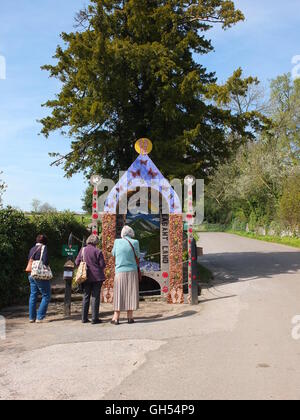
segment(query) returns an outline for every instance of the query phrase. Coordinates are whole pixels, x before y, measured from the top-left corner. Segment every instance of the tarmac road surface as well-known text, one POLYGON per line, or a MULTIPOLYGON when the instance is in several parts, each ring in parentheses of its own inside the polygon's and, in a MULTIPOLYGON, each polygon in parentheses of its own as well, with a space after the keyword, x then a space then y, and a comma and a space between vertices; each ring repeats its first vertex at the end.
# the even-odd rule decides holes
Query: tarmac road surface
POLYGON ((203 292, 200 306, 170 306, 160 303, 143 304, 135 325, 123 324, 117 327, 109 325, 111 307, 104 306, 103 313, 104 324, 100 326, 81 325, 77 315, 71 320, 65 320, 51 306, 49 322, 42 325, 29 325, 21 309, 13 308, 1 314, 7 317, 8 332, 6 340, 0 341, 0 399, 186 399, 300 399, 300 338, 300 317, 295 318, 300 312, 300 253, 297 249, 221 233, 206 233, 201 235, 200 242, 204 249, 203 263, 215 272, 215 286, 203 292), (293 319, 298 322, 298 327, 292 323, 293 319))

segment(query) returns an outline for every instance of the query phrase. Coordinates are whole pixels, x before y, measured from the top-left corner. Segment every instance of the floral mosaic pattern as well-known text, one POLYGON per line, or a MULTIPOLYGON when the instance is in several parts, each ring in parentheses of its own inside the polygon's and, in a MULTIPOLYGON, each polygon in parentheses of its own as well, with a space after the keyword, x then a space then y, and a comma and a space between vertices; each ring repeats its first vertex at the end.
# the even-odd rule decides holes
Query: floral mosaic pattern
POLYGON ((116 237, 116 215, 110 214, 102 214, 102 249, 106 265, 105 273, 106 277, 106 281, 104 282, 102 294, 102 299, 104 303, 113 303, 114 278, 115 276, 115 263, 114 259, 111 254, 116 237))
POLYGON ((183 226, 182 215, 174 215, 170 215, 169 237, 170 251, 170 292, 168 298, 168 302, 172 304, 184 304, 183 283, 183 263, 182 259, 183 251, 183 226))

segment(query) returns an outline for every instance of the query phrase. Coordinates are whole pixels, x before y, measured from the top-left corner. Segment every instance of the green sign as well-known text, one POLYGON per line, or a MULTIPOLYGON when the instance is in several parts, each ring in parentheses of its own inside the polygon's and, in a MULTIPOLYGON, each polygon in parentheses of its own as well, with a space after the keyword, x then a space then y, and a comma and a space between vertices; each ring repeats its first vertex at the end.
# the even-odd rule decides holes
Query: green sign
POLYGON ((79 249, 78 245, 75 245, 71 247, 67 245, 64 245, 62 249, 62 256, 69 257, 76 257, 78 254, 79 249))

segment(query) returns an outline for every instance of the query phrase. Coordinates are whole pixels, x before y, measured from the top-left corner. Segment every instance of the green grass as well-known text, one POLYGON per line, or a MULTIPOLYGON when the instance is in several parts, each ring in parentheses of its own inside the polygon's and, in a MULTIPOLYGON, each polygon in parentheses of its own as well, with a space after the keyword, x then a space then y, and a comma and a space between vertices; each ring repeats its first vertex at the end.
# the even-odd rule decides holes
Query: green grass
POLYGON ((198 227, 197 228, 197 236, 199 235, 201 238, 201 232, 223 232, 245 237, 258 240, 267 242, 280 244, 289 246, 297 248, 300 248, 300 238, 292 237, 267 236, 259 235, 258 234, 249 232, 232 230, 231 226, 219 224, 209 224, 205 223, 198 227))
POLYGON ((280 244, 289 246, 297 248, 300 248, 300 238, 290 237, 284 237, 268 236, 258 235, 254 233, 250 233, 239 231, 234 231, 229 229, 225 232, 249 238, 267 242, 280 244))

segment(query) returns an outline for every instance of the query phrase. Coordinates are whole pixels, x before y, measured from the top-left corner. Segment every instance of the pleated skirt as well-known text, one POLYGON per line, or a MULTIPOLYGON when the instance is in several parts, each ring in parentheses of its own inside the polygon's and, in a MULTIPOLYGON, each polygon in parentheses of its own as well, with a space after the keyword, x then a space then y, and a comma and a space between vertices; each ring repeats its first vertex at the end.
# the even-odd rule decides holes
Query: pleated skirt
POLYGON ((137 271, 117 273, 115 277, 114 288, 114 311, 134 311, 139 309, 139 280, 137 271))

